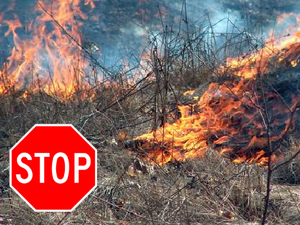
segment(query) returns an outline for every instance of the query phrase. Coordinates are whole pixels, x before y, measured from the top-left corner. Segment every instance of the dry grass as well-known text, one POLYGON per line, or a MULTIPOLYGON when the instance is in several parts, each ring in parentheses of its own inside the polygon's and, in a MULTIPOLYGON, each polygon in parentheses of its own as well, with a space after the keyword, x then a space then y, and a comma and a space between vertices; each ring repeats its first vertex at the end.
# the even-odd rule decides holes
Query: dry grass
MULTIPOLYGON (((118 146, 108 141, 98 144, 99 155, 98 164, 98 187, 73 213, 34 213, 25 202, 7 187, 1 198, 1 217, 5 224, 132 224, 249 224, 260 220, 265 190, 265 170, 259 167, 244 165, 236 165, 221 157, 211 150, 205 159, 179 163, 171 163, 163 167, 144 164, 118 146), (139 169, 141 164, 146 166, 147 170, 139 169)), ((299 219, 299 207, 300 193, 297 186, 275 185, 272 193, 270 209, 270 224, 296 224, 299 219)), ((4 171, 0 174, 8 177, 8 171, 4 171)))
MULTIPOLYGON (((82 99, 79 92, 67 101, 46 94, 42 91, 35 93, 29 93, 27 98, 22 98, 23 92, 10 89, 8 93, 0 97, 0 224, 145 224, 258 224, 261 218, 266 187, 266 172, 264 168, 251 165, 237 165, 222 157, 211 149, 205 158, 186 162, 173 162, 161 167, 150 162, 141 162, 134 153, 124 149, 119 133, 125 131, 129 139, 146 131, 157 127, 168 121, 173 121, 178 117, 175 105, 186 102, 182 96, 183 92, 192 88, 203 87, 212 79, 211 72, 219 63, 211 48, 207 49, 207 43, 203 43, 202 35, 190 34, 191 43, 184 39, 174 39, 167 29, 159 37, 165 43, 158 54, 154 51, 159 46, 150 46, 152 55, 149 60, 153 70, 147 78, 134 87, 124 83, 123 74, 116 74, 117 87, 100 86, 94 87, 97 95, 92 99, 82 99), (36 213, 9 188, 8 150, 36 123, 71 123, 98 149, 98 187, 73 213, 36 213)), ((273 186, 270 203, 269 224, 299 224, 300 196, 298 182, 294 182, 295 186, 288 186, 286 180, 273 186)), ((275 181, 280 176, 299 180, 299 156, 287 167, 293 167, 292 174, 283 168, 275 177, 275 181)), ((230 41, 231 46, 243 44, 241 39, 230 41)))

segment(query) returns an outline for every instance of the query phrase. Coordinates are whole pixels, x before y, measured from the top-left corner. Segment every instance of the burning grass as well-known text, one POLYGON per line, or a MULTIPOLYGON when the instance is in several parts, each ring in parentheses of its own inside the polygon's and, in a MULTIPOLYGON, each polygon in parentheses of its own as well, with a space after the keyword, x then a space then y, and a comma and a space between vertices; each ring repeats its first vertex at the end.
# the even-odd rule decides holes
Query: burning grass
MULTIPOLYGON (((152 162, 142 161, 140 152, 129 152, 123 145, 125 140, 131 140, 151 127, 155 127, 154 119, 162 118, 152 112, 150 105, 154 107, 151 101, 156 92, 156 83, 150 80, 128 94, 129 89, 120 90, 119 87, 105 86, 94 97, 93 102, 89 98, 83 101, 79 92, 67 101, 63 101, 42 91, 38 92, 28 92, 24 98, 24 92, 16 91, 1 97, 1 139, 1 205, 0 218, 4 224, 35 224, 39 223, 50 224, 63 224, 67 223, 84 224, 97 224, 101 221, 118 224, 172 224, 176 223, 225 224, 245 224, 260 220, 263 207, 262 200, 266 191, 265 168, 244 164, 238 165, 232 163, 213 150, 211 145, 207 150, 205 158, 181 161, 171 160, 163 166, 152 162), (72 213, 55 213, 39 214, 35 213, 16 195, 8 187, 8 159, 4 155, 13 144, 35 123, 72 123, 86 136, 99 151, 98 188, 72 213)), ((271 199, 270 221, 275 224, 292 223, 300 219, 297 206, 300 196, 296 188, 279 185, 273 188, 274 195, 271 199)), ((176 98, 168 94, 168 98, 174 102, 166 107, 174 115, 167 120, 175 122, 179 115, 172 107, 176 104, 176 98)), ((189 95, 182 95, 177 101, 192 103, 196 100, 189 95)), ((193 95, 200 97, 203 92, 198 90, 193 95)), ((285 175, 292 177, 292 172, 285 175)))
MULTIPOLYGON (((9 28, 17 43, 11 55, 17 60, 4 65, 0 75, 0 205, 0 224, 65 224, 69 223, 86 224, 112 223, 118 224, 245 224, 261 220, 264 205, 263 198, 270 187, 266 178, 267 169, 256 165, 279 166, 283 158, 292 159, 283 165, 290 167, 293 163, 294 169, 285 170, 285 177, 295 177, 295 167, 299 160, 298 150, 299 112, 299 33, 287 37, 283 45, 272 39, 263 48, 239 57, 228 58, 226 63, 220 62, 210 46, 203 41, 203 33, 188 34, 193 41, 187 43, 186 39, 172 36, 172 31, 167 29, 155 38, 162 40, 163 47, 153 42, 134 73, 128 71, 112 73, 100 67, 104 79, 95 79, 97 69, 83 73, 82 60, 90 56, 88 66, 99 68, 92 55, 82 54, 80 38, 74 47, 68 38, 60 34, 61 30, 54 28, 48 37, 35 36, 42 45, 54 47, 53 36, 61 37, 58 48, 66 60, 57 64, 57 55, 50 51, 51 63, 58 66, 45 71, 41 61, 33 61, 42 48, 35 48, 32 56, 32 44, 18 40, 14 25, 9 28), (16 195, 8 187, 8 150, 36 123, 71 123, 99 150, 98 188, 73 213, 53 213, 41 214, 35 213, 16 195), (30 57, 20 58, 20 53, 30 57), (22 60, 20 67, 13 67, 22 60), (28 73, 33 75, 26 80, 28 73)), ((281 171, 274 178, 276 182, 269 203, 269 224, 292 224, 299 221, 299 206, 300 192, 293 188, 287 188, 285 181, 280 182, 281 171)), ((75 27, 70 17, 57 18, 61 9, 55 6, 52 14, 43 14, 37 19, 48 22, 56 18, 58 23, 67 27, 75 27)), ((231 44, 236 42, 239 46, 244 39, 242 34, 235 40, 228 40, 231 44)), ((67 30, 69 35, 78 36, 78 30, 67 30)), ((79 10, 77 0, 72 7, 79 10)), ((297 184, 298 178, 289 183, 297 184)), ((41 5, 46 10, 48 5, 41 5)))
POLYGON ((194 100, 192 104, 179 106, 180 117, 176 122, 167 124, 158 129, 140 136, 135 139, 141 149, 147 151, 146 158, 152 160, 161 165, 173 160, 180 161, 203 157, 208 150, 210 146, 221 154, 227 155, 234 163, 256 163, 260 165, 266 165, 270 155, 272 163, 277 162, 282 155, 283 148, 281 144, 291 130, 298 134, 299 106, 300 100, 298 66, 293 63, 299 54, 298 44, 288 45, 288 50, 281 51, 279 56, 276 52, 280 49, 270 50, 266 46, 267 52, 265 56, 262 50, 256 55, 243 58, 239 64, 237 59, 230 59, 227 64, 226 72, 231 79, 223 82, 212 82, 201 96, 193 95, 195 91, 186 93, 187 95, 191 94, 194 100), (286 75, 286 77, 278 77, 278 73, 286 75), (258 70, 264 72, 260 78, 258 70), (273 68, 280 68, 279 73, 273 68), (277 78, 276 82, 272 81, 277 78), (271 59, 275 61, 273 64, 271 59))

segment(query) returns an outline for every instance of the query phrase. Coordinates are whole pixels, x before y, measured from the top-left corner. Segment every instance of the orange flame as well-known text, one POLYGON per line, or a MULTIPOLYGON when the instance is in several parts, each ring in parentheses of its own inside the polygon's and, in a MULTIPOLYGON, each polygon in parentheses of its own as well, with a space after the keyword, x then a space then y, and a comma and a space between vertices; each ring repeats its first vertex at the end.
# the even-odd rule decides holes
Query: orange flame
MULTIPOLYGON (((57 1, 38 1, 34 10, 37 16, 26 28, 26 34, 29 34, 30 38, 22 38, 18 35, 19 29, 24 27, 18 18, 8 21, 4 21, 8 28, 4 36, 12 35, 14 42, 14 46, 9 57, 0 72, 0 94, 5 92, 11 88, 22 90, 29 89, 33 91, 42 90, 51 95, 55 95, 59 97, 68 98, 79 89, 87 89, 89 86, 88 82, 83 79, 88 69, 89 64, 84 58, 80 48, 66 33, 73 37, 80 44, 82 44, 82 39, 80 33, 80 27, 84 24, 80 21, 88 18, 80 8, 80 4, 81 0, 59 0, 57 1)), ((84 4, 89 6, 93 9, 95 5, 93 0, 85 0, 84 4)))
MULTIPOLYGON (((274 31, 270 30, 270 35, 266 42, 264 47, 247 55, 240 56, 235 58, 228 58, 226 62, 226 66, 221 67, 219 72, 225 73, 227 68, 233 71, 233 75, 245 78, 254 78, 258 74, 264 74, 270 72, 270 65, 273 56, 275 59, 279 64, 283 59, 287 59, 284 61, 292 66, 295 67, 300 59, 298 54, 293 54, 293 52, 298 53, 298 51, 291 48, 300 48, 300 30, 297 30, 293 35, 288 35, 284 38, 276 39, 274 36, 274 31), (286 49, 290 49, 287 52, 286 49)), ((291 13, 281 15, 278 19, 278 23, 282 23, 286 19, 290 17, 295 17, 299 25, 300 23, 300 15, 291 13)))
MULTIPOLYGON (((266 165, 270 154, 271 162, 275 162, 280 155, 278 150, 274 155, 270 146, 277 146, 288 130, 295 125, 295 119, 291 116, 300 101, 300 95, 289 91, 288 101, 282 100, 280 94, 274 91, 262 92, 257 85, 256 76, 271 73, 277 67, 292 68, 297 66, 300 54, 300 30, 280 41, 271 36, 263 48, 244 56, 227 59, 226 65, 217 69, 216 73, 231 74, 235 77, 234 81, 227 81, 222 84, 213 82, 193 106, 182 105, 178 107, 182 117, 175 122, 135 138, 138 142, 142 143, 141 148, 147 153, 145 158, 161 165, 173 160, 180 161, 202 157, 211 148, 217 150, 220 154, 228 156, 235 163, 255 163, 259 165, 266 165), (264 108, 260 106, 265 102, 270 118, 270 126, 268 129, 264 108), (278 130, 270 133, 266 130, 275 128, 278 130)), ((194 91, 188 91, 183 95, 193 95, 194 91)))

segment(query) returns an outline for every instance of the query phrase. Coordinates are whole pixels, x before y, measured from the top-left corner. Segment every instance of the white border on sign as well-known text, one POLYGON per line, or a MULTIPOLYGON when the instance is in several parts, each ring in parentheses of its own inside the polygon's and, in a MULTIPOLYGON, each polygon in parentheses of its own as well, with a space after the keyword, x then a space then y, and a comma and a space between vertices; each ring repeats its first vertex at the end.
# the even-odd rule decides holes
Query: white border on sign
POLYGON ((97 186, 97 150, 81 133, 71 124, 36 124, 16 143, 9 151, 9 156, 10 172, 9 179, 10 183, 10 187, 30 206, 35 212, 71 212, 88 196, 97 186), (86 142, 87 143, 95 150, 95 186, 83 197, 81 199, 72 209, 68 210, 37 210, 19 193, 12 185, 12 181, 11 183, 12 177, 12 156, 11 158, 12 151, 35 127, 56 127, 54 126, 61 127, 72 127, 86 142))

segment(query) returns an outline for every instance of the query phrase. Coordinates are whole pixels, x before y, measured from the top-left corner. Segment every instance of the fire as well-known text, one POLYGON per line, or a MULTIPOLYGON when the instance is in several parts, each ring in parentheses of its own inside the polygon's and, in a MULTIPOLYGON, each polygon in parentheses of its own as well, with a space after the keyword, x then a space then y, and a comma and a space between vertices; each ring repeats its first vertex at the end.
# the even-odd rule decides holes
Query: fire
MULTIPOLYGON (((139 136, 134 140, 142 142, 142 149, 147 150, 146 158, 162 165, 172 160, 184 161, 190 159, 203 157, 210 148, 217 150, 220 154, 228 156, 233 162, 238 163, 246 162, 264 165, 267 163, 268 142, 275 146, 279 143, 290 126, 293 127, 295 120, 292 120, 291 111, 295 110, 300 99, 300 96, 295 96, 291 93, 286 98, 291 100, 288 103, 281 100, 279 95, 275 92, 270 91, 264 94, 260 92, 254 79, 241 79, 236 81, 227 81, 223 84, 212 83, 204 94, 200 97, 199 101, 191 106, 182 105, 178 107, 182 117, 173 124, 168 124, 157 130, 139 136), (265 97, 269 114, 272 115, 271 120, 270 128, 273 132, 268 136, 266 121, 261 107, 260 107, 265 97)), ((271 158, 272 163, 276 161, 277 155, 273 154, 271 158)))
MULTIPOLYGON (((14 20, 4 20, 5 15, 1 15, 4 24, 7 26, 6 37, 11 36, 14 42, 14 46, 9 57, 2 67, 0 74, 0 94, 4 94, 11 89, 36 91, 41 89, 48 94, 64 98, 68 98, 77 91, 88 89, 90 84, 84 78, 89 70, 89 63, 85 59, 79 45, 82 45, 82 39, 80 33, 80 28, 83 24, 82 21, 87 19, 87 15, 84 14, 80 7, 81 0, 66 0, 50 1, 47 0, 43 1, 38 1, 34 11, 37 15, 34 21, 31 21, 28 25, 22 24, 16 15, 14 20), (19 35, 21 29, 26 31, 27 38, 19 35), (70 36, 74 39, 73 41, 70 36)), ((84 0, 84 5, 92 9, 96 6, 93 0, 84 0)))
MULTIPOLYGON (((277 67, 284 68, 287 72, 298 66, 300 51, 300 30, 282 40, 275 39, 272 34, 263 48, 244 56, 227 59, 226 64, 217 69, 216 74, 226 74, 232 76, 231 80, 220 83, 211 83, 203 95, 198 97, 196 102, 191 105, 179 105, 181 117, 175 122, 135 138, 135 142, 139 143, 139 149, 143 152, 142 157, 155 163, 162 165, 170 161, 183 161, 203 157, 209 149, 213 149, 230 158, 233 163, 254 163, 262 166, 266 165, 270 156, 271 163, 276 162, 281 155, 280 144, 287 132, 295 127, 295 121, 299 119, 299 115, 292 116, 299 106, 300 96, 292 85, 284 83, 274 88, 266 87, 261 88, 259 79, 265 79, 261 76, 272 73, 277 67)), ((183 95, 193 95, 195 91, 187 91, 183 95)))
POLYGON ((291 61, 291 65, 292 67, 296 67, 298 63, 296 60, 292 60, 294 61, 291 61))
POLYGON ((195 90, 189 90, 183 93, 184 96, 190 95, 193 95, 195 92, 195 90))
MULTIPOLYGON (((258 74, 264 74, 270 72, 270 60, 274 57, 277 62, 279 63, 285 59, 285 63, 289 63, 292 67, 296 67, 298 63, 299 59, 299 55, 293 53, 293 52, 298 53, 298 49, 300 48, 300 30, 295 31, 292 35, 288 35, 284 38, 280 38, 276 39, 274 36, 274 31, 271 30, 270 33, 269 38, 267 39, 264 47, 247 55, 240 56, 235 58, 228 58, 225 66, 219 68, 219 72, 225 73, 227 69, 233 70, 233 75, 241 77, 248 79, 253 78, 258 74), (291 48, 298 48, 295 50, 291 48), (290 49, 287 52, 286 49, 290 49)), ((283 23, 286 19, 290 17, 294 17, 299 25, 300 23, 300 15, 291 13, 287 14, 283 14, 277 18, 277 24, 283 23)))

